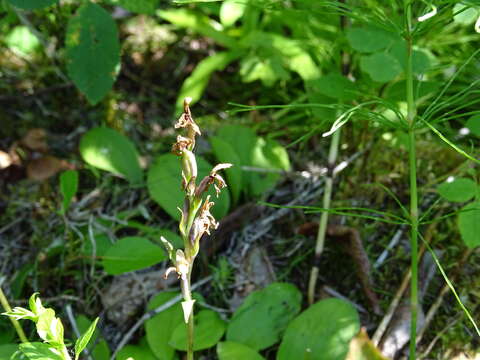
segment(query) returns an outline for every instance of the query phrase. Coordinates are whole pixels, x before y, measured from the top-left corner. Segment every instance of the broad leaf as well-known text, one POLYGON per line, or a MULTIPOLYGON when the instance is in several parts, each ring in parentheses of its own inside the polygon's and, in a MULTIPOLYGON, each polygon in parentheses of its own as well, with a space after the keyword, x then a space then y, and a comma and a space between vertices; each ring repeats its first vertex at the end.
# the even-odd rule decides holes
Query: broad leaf
POLYGON ((458 24, 465 25, 471 25, 477 20, 480 15, 480 11, 479 7, 472 7, 465 4, 460 1, 453 7, 454 18, 454 22, 458 24))
POLYGON ((336 73, 330 73, 308 83, 312 91, 316 91, 323 95, 327 96, 331 98, 343 101, 349 101, 354 99, 356 95, 355 92, 355 84, 346 77, 340 74, 336 73))
MULTIPOLYGON (((225 322, 219 317, 218 313, 211 310, 203 310, 194 316, 195 325, 194 340, 193 347, 195 351, 206 349, 215 346, 223 335, 225 331, 225 322)), ((171 346, 178 350, 187 351, 187 326, 185 323, 181 323, 176 327, 171 336, 169 343, 171 346)))
POLYGON ((472 115, 467 121, 465 125, 471 132, 473 134, 479 137, 480 137, 480 115, 472 115))
POLYGON ((107 0, 111 3, 120 6, 129 11, 136 13, 144 14, 153 15, 158 5, 158 0, 107 0))
MULTIPOLYGON (((169 215, 178 220, 180 219, 180 213, 177 208, 183 206, 184 197, 184 193, 181 189, 181 161, 179 157, 172 154, 165 154, 156 158, 149 170, 147 182, 149 194, 169 215)), ((215 205, 212 209, 213 215, 219 220, 227 213, 230 203, 230 196, 227 188, 223 190, 217 199, 213 187, 211 187, 208 193, 211 194, 211 201, 215 201, 215 205)), ((203 177, 208 175, 212 168, 210 164, 201 157, 197 156, 198 176, 197 185, 203 177)))
POLYGON ((285 283, 274 283, 263 289, 252 293, 245 299, 243 304, 236 310, 228 326, 226 340, 242 343, 256 350, 262 350, 276 343, 280 338, 290 321, 297 315, 300 310, 301 304, 301 292, 293 285, 285 283))
POLYGON ((158 360, 146 344, 142 345, 128 345, 121 349, 116 356, 116 360, 158 360))
POLYGON ((81 336, 75 343, 75 360, 78 360, 80 354, 86 347, 92 336, 95 331, 99 318, 97 317, 85 332, 81 336))
POLYGON ((247 346, 239 343, 228 341, 218 343, 217 348, 217 353, 219 360, 265 360, 258 352, 247 346))
POLYGON ((120 47, 116 25, 110 14, 97 4, 91 2, 87 2, 79 8, 78 12, 69 20, 66 37, 66 54, 68 74, 78 88, 87 98, 92 105, 97 104, 112 88, 120 61, 120 47))
POLYGON ((388 53, 384 52, 376 53, 370 55, 361 57, 360 61, 360 65, 361 69, 369 75, 374 81, 381 82, 387 82, 392 80, 396 77, 402 72, 402 68, 400 64, 396 58, 392 55, 388 53))
POLYGON ((480 245, 480 201, 479 201, 468 204, 461 211, 458 217, 458 222, 461 236, 465 244, 470 248, 474 248, 480 245))
POLYGON ((60 175, 60 190, 63 197, 61 213, 65 214, 69 207, 72 199, 75 195, 77 191, 78 187, 78 172, 74 170, 67 170, 60 175))
POLYGON ((133 184, 140 184, 143 180, 143 174, 139 164, 139 156, 133 143, 123 135, 109 128, 102 127, 92 129, 84 134, 80 142, 80 152, 84 160, 90 165, 115 174, 123 176, 133 184))
POLYGON ((19 345, 17 344, 4 344, 0 345, 0 360, 9 360, 14 353, 19 349, 19 345))
POLYGON ((350 340, 359 332, 359 318, 357 312, 353 306, 346 302, 338 299, 331 298, 331 299, 322 300, 311 306, 291 322, 286 331, 277 354, 277 360, 281 360, 302 359, 307 358, 311 360, 344 360, 348 352, 350 340))
POLYGON ((165 251, 158 245, 153 244, 152 242, 145 238, 139 237, 126 237, 119 240, 108 249, 102 261, 102 265, 104 266, 106 272, 113 275, 117 275, 127 272, 146 268, 166 259, 165 251))
MULTIPOLYGON (((184 324, 182 308, 179 302, 171 307, 157 314, 145 323, 146 337, 148 343, 155 356, 160 360, 171 360, 174 358, 175 350, 169 343, 170 338, 173 332, 179 324, 184 324)), ((154 297, 148 304, 148 310, 153 310, 175 297, 179 293, 163 292, 154 297)))
POLYGON ((32 10, 39 9, 50 6, 54 4, 58 3, 59 0, 6 0, 12 5, 22 9, 28 10, 32 10))
POLYGON ((394 37, 391 33, 389 33, 384 30, 378 28, 372 27, 367 27, 363 28, 357 27, 352 27, 347 30, 347 38, 350 44, 353 49, 360 52, 371 53, 381 50, 385 49, 393 43, 394 37))
POLYGON ((242 0, 224 0, 220 8, 220 20, 223 26, 228 27, 233 25, 237 20, 241 18, 245 11, 246 5, 247 7, 247 2, 242 0))
POLYGON ((183 106, 183 102, 186 97, 191 97, 191 106, 201 98, 213 72, 222 70, 231 62, 238 57, 239 53, 237 52, 221 52, 208 57, 199 62, 189 77, 187 77, 183 83, 177 98, 176 107, 176 112, 180 113, 183 106))
POLYGON ((23 343, 19 345, 21 352, 30 360, 64 360, 64 359, 57 350, 48 344, 36 342, 30 343, 23 343))
POLYGON ((31 54, 39 47, 40 43, 36 36, 33 34, 27 26, 15 26, 5 37, 5 42, 9 49, 18 54, 22 56, 27 56, 31 54))
POLYGON ((477 191, 477 187, 476 183, 472 180, 467 178, 457 178, 452 181, 448 181, 443 183, 438 186, 437 190, 440 196, 444 198, 449 201, 456 202, 465 202, 471 199, 476 195, 477 191))

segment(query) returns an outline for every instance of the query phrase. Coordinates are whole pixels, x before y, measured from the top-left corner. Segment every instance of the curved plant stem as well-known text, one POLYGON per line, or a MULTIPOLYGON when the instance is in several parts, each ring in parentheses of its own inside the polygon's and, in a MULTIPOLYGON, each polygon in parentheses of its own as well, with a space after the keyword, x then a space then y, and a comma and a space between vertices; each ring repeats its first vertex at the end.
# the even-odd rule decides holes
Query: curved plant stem
POLYGON ((414 100, 413 91, 412 48, 413 50, 411 0, 404 0, 405 26, 405 39, 407 44, 406 83, 407 107, 407 118, 409 129, 408 133, 409 143, 408 150, 409 154, 410 192, 410 211, 411 233, 410 239, 411 247, 411 312, 410 335, 410 345, 409 360, 416 360, 416 336, 417 324, 418 302, 418 200, 416 166, 415 124, 416 116, 416 106, 414 100))
MULTIPOLYGON (((28 340, 20 324, 17 320, 12 317, 8 316, 11 321, 18 335, 18 336, 22 343, 24 343, 28 342, 28 340)), ((0 288, 0 302, 5 311, 8 312, 12 311, 12 310, 6 297, 1 287, 0 288)))

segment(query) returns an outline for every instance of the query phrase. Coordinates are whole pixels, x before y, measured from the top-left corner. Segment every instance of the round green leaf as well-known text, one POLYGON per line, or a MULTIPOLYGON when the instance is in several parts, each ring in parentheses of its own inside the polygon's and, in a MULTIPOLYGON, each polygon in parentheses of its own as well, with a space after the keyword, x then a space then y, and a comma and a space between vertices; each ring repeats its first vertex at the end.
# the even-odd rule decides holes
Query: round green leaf
POLYGON ((245 345, 235 342, 227 341, 218 343, 217 348, 217 353, 219 360, 264 360, 264 358, 254 350, 245 345))
POLYGON ((10 359, 13 354, 18 350, 18 344, 3 344, 1 345, 0 346, 0 359, 4 359, 6 360, 10 359))
POLYGON ((277 360, 307 359, 314 360, 344 360, 347 354, 350 341, 358 332, 360 327, 358 314, 354 307, 348 303, 338 299, 333 298, 324 300, 318 302, 307 309, 290 323, 286 331, 277 354, 277 360))
POLYGON ((227 330, 227 340, 242 343, 256 350, 262 350, 276 343, 289 323, 296 315, 300 311, 302 295, 294 285, 285 283, 274 283, 261 290, 253 292, 247 297, 242 305, 235 311, 227 330))
POLYGON ((28 27, 24 26, 16 26, 5 36, 5 41, 7 45, 13 52, 18 53, 23 56, 26 56, 34 52, 38 47, 40 43, 36 36, 32 33, 28 27))
POLYGON ((146 346, 134 345, 127 345, 120 350, 116 356, 116 360, 157 360, 157 359, 150 349, 146 346))
MULTIPOLYGON (((424 74, 430 69, 431 65, 431 60, 435 57, 423 49, 414 49, 412 52, 412 70, 414 74, 424 74)), ((406 69, 407 63, 407 45, 405 40, 401 39, 393 44, 389 51, 389 53, 393 55, 401 65, 403 69, 406 69)))
POLYGON ((241 162, 239 157, 232 146, 227 142, 218 137, 211 137, 210 140, 212 147, 212 149, 218 161, 222 163, 232 163, 234 166, 224 171, 226 172, 228 185, 231 192, 234 203, 237 203, 239 199, 242 186, 242 177, 241 162))
MULTIPOLYGON (((172 154, 158 156, 149 170, 147 182, 149 194, 169 215, 178 220, 180 219, 180 213, 177 207, 183 207, 184 193, 181 189, 181 161, 179 157, 172 154)), ((218 198, 216 197, 213 185, 208 192, 211 196, 211 201, 215 201, 215 205, 212 209, 213 215, 219 220, 227 213, 230 203, 230 195, 226 188, 222 191, 218 198)), ((205 160, 197 155, 197 164, 198 170, 197 185, 206 176, 210 173, 212 166, 205 160)))
MULTIPOLYGON (((155 355, 159 360, 170 360, 174 359, 175 349, 168 344, 171 335, 179 324, 184 324, 182 308, 179 302, 169 308, 157 314, 146 322, 145 326, 147 342, 155 355)), ((179 293, 163 292, 151 299, 148 305, 148 310, 152 310, 162 305, 174 297, 179 293)))
POLYGON ((478 18, 480 14, 479 8, 469 6, 459 1, 453 8, 454 18, 454 22, 458 24, 465 25, 470 25, 474 23, 478 18))
POLYGON ((239 0, 224 0, 220 8, 220 20, 223 26, 227 27, 231 26, 240 18, 241 18, 245 11, 246 6, 246 2, 239 0))
POLYGON ((360 60, 360 66, 364 72, 368 73, 373 80, 379 82, 387 82, 393 79, 399 75, 402 71, 401 65, 395 57, 388 53, 381 52, 366 56, 363 56, 360 60))
POLYGON ((108 249, 102 261, 105 271, 110 274, 115 275, 148 267, 166 259, 165 251, 159 246, 154 244, 147 239, 140 237, 126 237, 119 240, 108 249))
POLYGON ((27 10, 31 10, 38 9, 50 6, 56 3, 58 3, 58 0, 8 0, 9 3, 16 7, 27 10))
POLYGON ((465 125, 471 132, 473 134, 479 137, 480 137, 480 115, 472 115, 467 121, 465 125))
POLYGON ((330 73, 330 74, 323 76, 316 80, 311 81, 309 84, 312 88, 313 91, 317 91, 321 94, 327 96, 331 98, 340 100, 345 101, 353 100, 355 97, 355 86, 353 82, 348 79, 348 78, 337 73, 330 73))
POLYGON ((100 6, 91 2, 87 2, 79 8, 78 12, 69 20, 66 37, 66 57, 68 74, 78 88, 87 98, 92 105, 97 104, 111 89, 115 80, 120 61, 120 46, 116 24, 110 14, 100 6))
POLYGON ((80 152, 83 160, 91 166, 123 176, 133 184, 140 184, 143 180, 143 173, 139 163, 139 156, 133 143, 125 136, 109 128, 102 127, 92 129, 84 134, 80 142, 80 152))
MULTIPOLYGON (((194 316, 195 327, 193 347, 195 351, 206 349, 214 346, 222 337, 225 331, 225 322, 219 317, 218 313, 211 310, 203 310, 194 316)), ((187 351, 187 325, 183 322, 177 326, 171 336, 169 343, 171 346, 178 350, 187 351)))
POLYGON ((443 183, 439 185, 437 190, 440 196, 444 198, 449 201, 456 202, 465 202, 471 199, 476 195, 477 191, 477 187, 476 183, 472 180, 467 178, 457 178, 452 181, 443 183))
POLYGON ((465 244, 470 248, 474 248, 480 245, 480 201, 479 201, 468 204, 461 211, 458 217, 458 222, 461 236, 465 244))
POLYGON ((357 51, 362 52, 369 53, 385 49, 391 44, 393 40, 393 35, 381 29, 373 27, 367 27, 363 28, 357 27, 352 27, 347 30, 346 36, 352 48, 357 51))

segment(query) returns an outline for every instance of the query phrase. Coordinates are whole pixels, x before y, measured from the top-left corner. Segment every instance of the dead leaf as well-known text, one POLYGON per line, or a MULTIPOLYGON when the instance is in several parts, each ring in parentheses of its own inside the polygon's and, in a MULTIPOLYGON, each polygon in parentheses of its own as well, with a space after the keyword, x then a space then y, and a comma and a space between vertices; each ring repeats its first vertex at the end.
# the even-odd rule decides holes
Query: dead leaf
POLYGON ((32 150, 44 153, 48 151, 47 137, 47 133, 44 129, 40 128, 33 128, 28 131, 21 140, 20 143, 32 150))
POLYGON ((59 172, 73 167, 65 161, 50 155, 29 161, 27 165, 27 177, 32 180, 39 181, 43 181, 53 176, 59 172))
POLYGON ((366 329, 362 327, 360 331, 351 341, 349 345, 349 351, 345 360, 388 360, 390 359, 382 355, 378 348, 377 349, 368 336, 366 329))

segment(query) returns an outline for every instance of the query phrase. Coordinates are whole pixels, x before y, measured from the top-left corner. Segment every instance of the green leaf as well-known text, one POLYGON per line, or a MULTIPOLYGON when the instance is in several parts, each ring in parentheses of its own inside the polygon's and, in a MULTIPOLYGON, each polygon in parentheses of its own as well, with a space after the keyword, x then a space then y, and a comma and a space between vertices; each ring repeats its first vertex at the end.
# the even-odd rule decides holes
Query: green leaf
POLYGON ((375 53, 371 55, 366 56, 362 56, 360 60, 360 66, 363 71, 369 74, 371 78, 375 81, 380 82, 387 82, 392 80, 398 76, 402 71, 401 65, 398 61, 393 55, 383 52, 375 53))
POLYGON ((346 77, 340 74, 336 73, 331 73, 314 80, 310 81, 307 85, 311 86, 311 90, 334 99, 345 101, 350 101, 356 98, 355 90, 355 84, 346 77))
POLYGON ((75 360, 78 360, 80 354, 86 347, 92 336, 95 331, 99 318, 97 317, 89 327, 83 334, 75 343, 75 360))
POLYGON ((78 88, 87 98, 92 105, 97 104, 111 89, 115 80, 120 61, 120 47, 116 25, 110 14, 97 4, 91 2, 87 2, 79 8, 78 12, 69 20, 66 37, 66 57, 68 74, 78 88))
POLYGON ((54 344, 63 344, 63 326, 60 320, 55 317, 55 312, 52 308, 46 308, 43 312, 38 313, 38 320, 36 324, 37 333, 41 339, 47 342, 54 344))
MULTIPOLYGON (((113 245, 108 235, 104 234, 100 234, 98 235, 94 235, 95 249, 95 257, 100 258, 104 256, 109 248, 113 245)), ((85 239, 83 246, 82 253, 88 256, 93 256, 93 250, 92 239, 85 239)))
POLYGON ((452 181, 448 181, 443 183, 438 186, 437 190, 440 196, 444 198, 449 201, 456 202, 465 202, 471 199, 476 195, 477 191, 477 187, 476 183, 472 180, 467 178, 457 178, 452 181))
POLYGON ((245 11, 246 6, 247 2, 240 0, 224 0, 220 8, 220 20, 223 26, 228 27, 233 25, 237 20, 241 18, 245 11))
POLYGON ((238 48, 237 43, 235 39, 229 36, 224 31, 216 30, 221 28, 221 24, 198 12, 186 9, 169 9, 165 10, 157 11, 157 15, 165 20, 170 22, 178 27, 185 28, 198 33, 204 36, 212 39, 221 45, 231 49, 238 48))
POLYGON ((209 56, 198 63, 191 75, 185 79, 178 95, 176 105, 176 112, 179 113, 183 110, 183 102, 186 97, 190 97, 192 99, 190 104, 192 105, 200 99, 208 83, 213 72, 222 70, 231 62, 239 56, 239 52, 220 52, 214 55, 209 56))
MULTIPOLYGON (((280 338, 288 324, 299 313, 301 306, 301 300, 302 296, 300 292, 294 285, 285 283, 274 283, 261 290, 253 292, 246 298, 244 302, 235 312, 228 326, 226 337, 228 341, 238 342, 246 345, 256 350, 262 350, 276 343, 280 338)), ((289 359, 300 359, 303 357, 293 357, 289 359)))
POLYGON ((480 115, 472 115, 467 121, 465 125, 471 132, 473 134, 479 137, 480 137, 480 115))
POLYGON ((40 43, 36 36, 32 33, 28 27, 24 26, 16 26, 5 36, 5 42, 9 49, 16 53, 22 56, 27 56, 31 54, 39 47, 40 43))
MULTIPOLYGON (((110 360, 110 350, 105 340, 98 340, 98 329, 95 329, 92 335, 90 342, 95 344, 94 350, 90 349, 92 355, 95 360, 110 360)), ((93 322, 83 315, 79 315, 76 319, 76 322, 80 333, 85 333, 89 328, 93 322)))
POLYGON ((242 188, 242 178, 241 161, 239 157, 233 147, 227 142, 223 140, 219 137, 210 137, 210 141, 212 146, 213 153, 215 154, 217 160, 221 163, 231 163, 234 165, 225 171, 227 177, 227 181, 234 203, 238 202, 242 188))
POLYGON ((219 360, 264 360, 264 358, 254 350, 247 346, 239 343, 228 341, 218 343, 217 348, 217 353, 219 360))
POLYGON ((61 213, 65 214, 68 209, 72 199, 75 195, 77 191, 78 187, 78 172, 75 170, 67 170, 60 175, 60 192, 62 193, 63 199, 61 213))
POLYGON ((332 298, 330 299, 322 300, 311 306, 296 318, 289 324, 282 341, 277 354, 277 360, 303 359, 307 358, 311 360, 343 360, 347 354, 350 340, 358 333, 360 327, 358 314, 354 307, 347 302, 337 299, 332 298))
MULTIPOLYGON (((157 314, 145 323, 146 337, 148 343, 155 356, 160 360, 171 360, 174 358, 175 350, 168 342, 173 332, 179 324, 184 324, 182 308, 179 302, 169 308, 157 314)), ((149 301, 148 310, 153 310, 167 302, 179 294, 178 293, 162 292, 149 301)))
POLYGON ((146 268, 166 259, 165 251, 159 246, 154 244, 146 238, 138 237, 126 237, 119 240, 108 249, 102 261, 102 265, 104 266, 106 272, 112 275, 116 275, 135 270, 146 268))
MULTIPOLYGON (((180 213, 177 208, 183 206, 184 197, 184 193, 181 189, 181 161, 179 157, 172 154, 166 154, 157 157, 153 164, 149 169, 147 183, 150 196, 173 218, 179 220, 180 218, 180 213)), ((211 200, 216 203, 212 210, 213 215, 219 220, 227 213, 230 203, 230 196, 228 191, 222 191, 217 199, 212 186, 207 193, 211 195, 211 200)), ((212 167, 208 162, 197 155, 197 163, 198 171, 197 184, 211 171, 212 167)))
POLYGON ((352 27, 347 29, 346 35, 351 47, 355 50, 360 52, 371 53, 381 50, 385 49, 392 44, 394 38, 393 34, 389 33, 384 30, 378 28, 372 27, 367 27, 363 28, 357 27, 352 27))
POLYGON ((454 18, 454 22, 461 25, 470 25, 474 23, 478 18, 480 14, 479 8, 472 7, 465 4, 459 1, 453 8, 454 18))
POLYGON ((17 344, 3 344, 1 345, 0 346, 0 360, 10 360, 10 359, 15 352, 19 349, 19 345, 17 344))
POLYGON ((7 0, 9 3, 16 7, 27 10, 32 10, 39 9, 50 6, 54 4, 58 3, 59 0, 7 0))
POLYGON ((80 143, 80 152, 84 161, 94 167, 111 172, 117 175, 122 175, 133 184, 140 184, 143 180, 143 173, 139 163, 139 156, 133 143, 125 136, 109 128, 103 127, 99 127, 90 130, 82 136, 80 143))
POLYGON ((461 211, 458 217, 458 223, 460 231, 461 236, 465 244, 470 248, 474 248, 480 245, 480 201, 476 201, 465 206, 461 211))
POLYGON ((118 6, 122 7, 127 10, 135 13, 153 15, 158 5, 158 0, 108 0, 108 2, 118 6))
POLYGON ((54 347, 44 343, 34 342, 30 343, 23 343, 18 346, 23 353, 30 360, 65 360, 54 347))
MULTIPOLYGON (((434 56, 429 54, 426 50, 420 49, 414 49, 412 52, 412 70, 414 74, 423 74, 427 72, 431 67, 431 63, 430 58, 434 56)), ((405 40, 402 39, 395 42, 391 48, 389 53, 395 57, 401 65, 405 71, 407 64, 407 45, 405 40)))
MULTIPOLYGON (((194 343, 193 347, 195 351, 206 349, 214 346, 222 337, 225 331, 225 322, 221 319, 217 313, 211 310, 203 310, 194 316, 195 322, 194 343)), ((187 351, 187 326, 184 322, 177 325, 171 336, 169 343, 171 346, 178 350, 187 351)))
POLYGON ((127 345, 119 351, 116 357, 116 360, 157 360, 157 359, 148 346, 144 345, 127 345))

